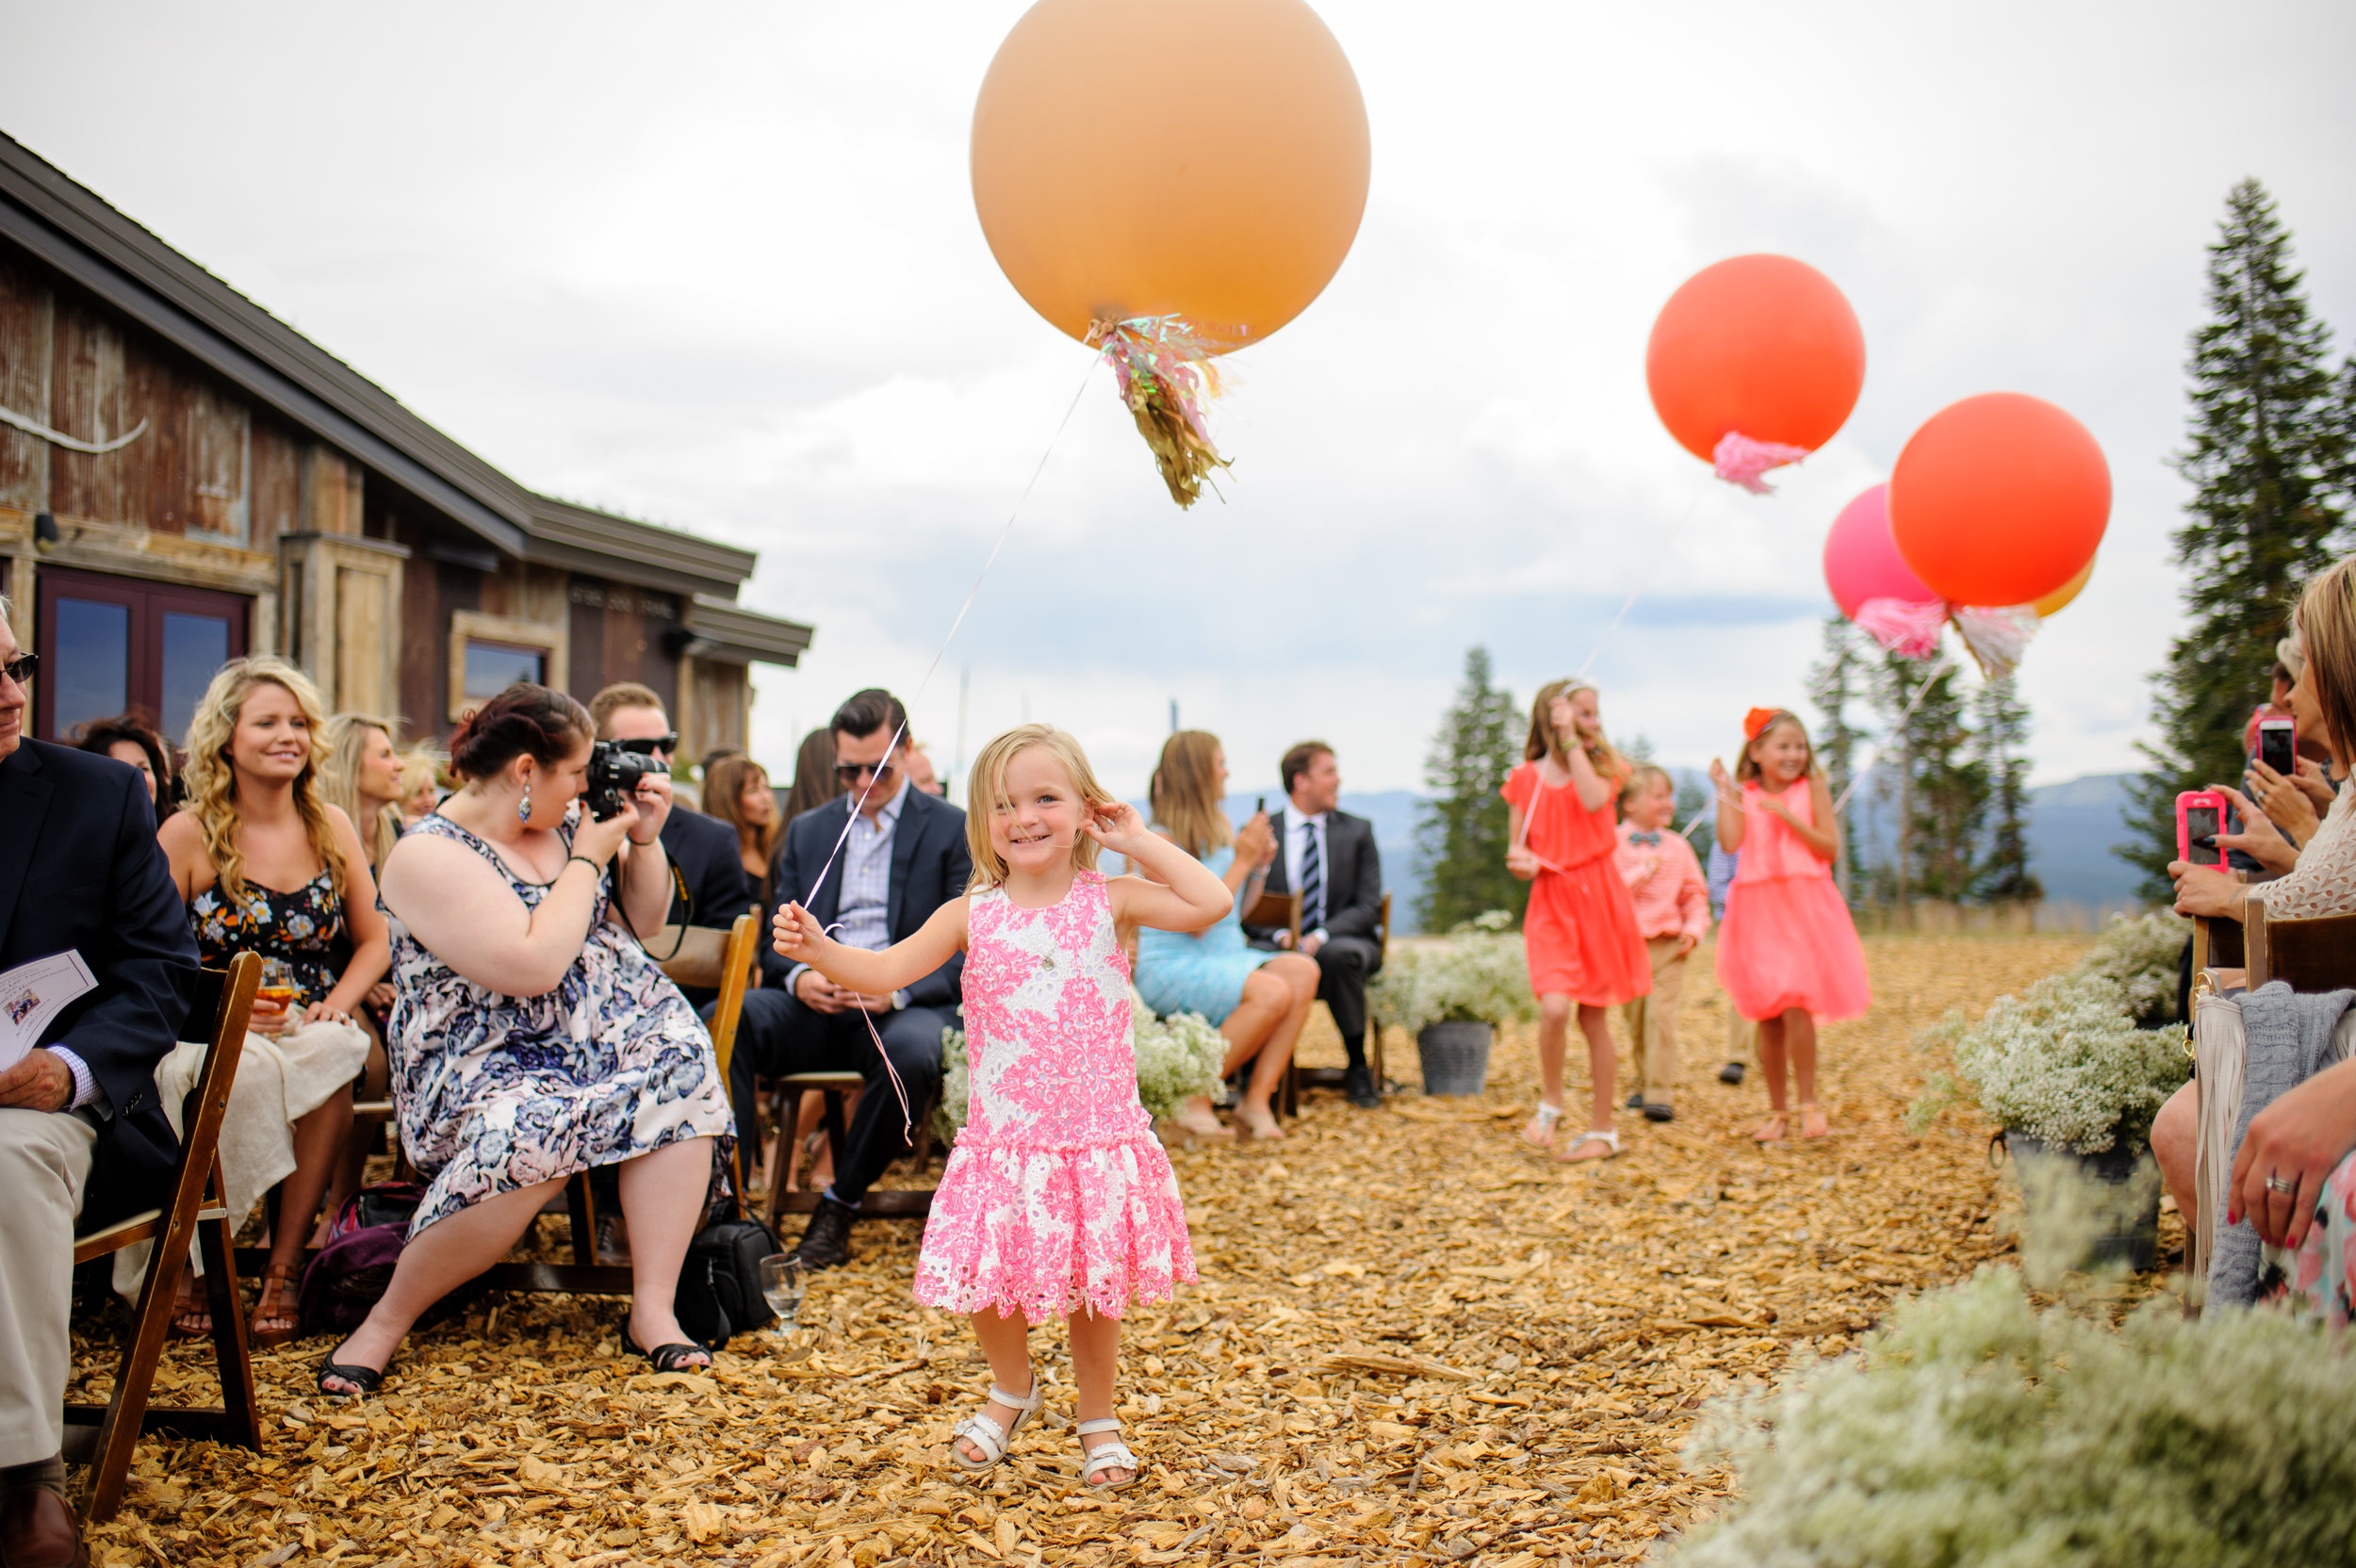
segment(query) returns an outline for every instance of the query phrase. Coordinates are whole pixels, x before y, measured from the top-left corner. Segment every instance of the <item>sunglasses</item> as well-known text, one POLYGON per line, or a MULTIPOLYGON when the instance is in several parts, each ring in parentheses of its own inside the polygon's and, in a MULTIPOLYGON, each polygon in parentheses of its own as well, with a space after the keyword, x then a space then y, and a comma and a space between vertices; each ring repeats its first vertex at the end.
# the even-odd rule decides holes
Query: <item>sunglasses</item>
POLYGON ((22 654, 16 659, 0 664, 0 674, 21 685, 30 682, 37 671, 39 661, 35 654, 22 654))
POLYGON ((854 785, 872 775, 878 783, 895 771, 894 763, 839 763, 834 770, 839 780, 846 785, 854 785))
POLYGON ((638 755, 675 754, 680 739, 676 731, 658 737, 627 740, 615 743, 619 750, 638 755))

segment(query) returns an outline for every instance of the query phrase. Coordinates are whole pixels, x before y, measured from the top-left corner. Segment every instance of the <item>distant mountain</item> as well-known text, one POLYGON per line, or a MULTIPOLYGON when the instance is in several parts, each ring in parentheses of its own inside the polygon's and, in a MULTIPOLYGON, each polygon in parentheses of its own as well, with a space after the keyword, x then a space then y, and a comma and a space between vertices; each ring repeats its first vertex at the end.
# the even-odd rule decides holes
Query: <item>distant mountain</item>
POLYGON ((2135 900, 2139 873, 2111 852, 2133 836, 2129 824, 2133 806, 2126 789, 2135 775, 2110 774, 2089 776, 2032 790, 2029 838, 2033 869, 2043 884, 2048 901, 2098 906, 2135 900))

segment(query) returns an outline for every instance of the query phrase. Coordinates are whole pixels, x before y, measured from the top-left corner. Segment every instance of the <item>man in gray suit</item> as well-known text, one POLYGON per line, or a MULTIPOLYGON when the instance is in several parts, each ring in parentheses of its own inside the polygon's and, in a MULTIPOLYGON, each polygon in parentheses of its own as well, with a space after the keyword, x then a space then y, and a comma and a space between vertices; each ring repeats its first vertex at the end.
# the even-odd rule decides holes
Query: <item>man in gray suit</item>
MULTIPOLYGON (((1267 891, 1281 895, 1298 888, 1303 896, 1300 950, 1316 960, 1320 972, 1318 997, 1328 1003, 1348 1055, 1344 1086, 1350 1102, 1365 1109, 1381 1105, 1381 1092, 1366 1055, 1366 985, 1382 962, 1379 936, 1383 893, 1382 872, 1371 823, 1337 808, 1341 779, 1333 750, 1321 741, 1304 741, 1286 751, 1279 767, 1288 803, 1273 823, 1282 849, 1269 870, 1267 891)), ((1291 932, 1254 927, 1250 934, 1255 946, 1279 947, 1290 944, 1291 932)))

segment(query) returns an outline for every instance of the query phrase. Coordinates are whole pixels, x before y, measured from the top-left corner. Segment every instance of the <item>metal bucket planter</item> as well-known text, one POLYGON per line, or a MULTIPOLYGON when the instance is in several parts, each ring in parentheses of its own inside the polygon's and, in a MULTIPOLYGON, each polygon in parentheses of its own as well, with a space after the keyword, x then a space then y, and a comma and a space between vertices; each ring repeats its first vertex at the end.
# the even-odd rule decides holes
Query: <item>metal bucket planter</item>
POLYGON ((1417 1041, 1424 1092, 1427 1096, 1467 1096, 1482 1094, 1495 1036, 1494 1024, 1483 1021, 1450 1021, 1432 1024, 1418 1032, 1417 1041))
MULTIPOLYGON (((2093 1235, 2078 1266, 2088 1271, 2118 1265, 2136 1273, 2151 1269, 2156 1257, 2160 1183, 2154 1175, 2143 1200, 2131 1206, 2122 1200, 2112 1228, 2093 1235)), ((2025 1171, 2046 1161, 2074 1168, 2079 1179, 2122 1190, 2135 1181, 2146 1152, 2141 1145, 2119 1140, 2104 1152, 2086 1155, 2049 1146, 2042 1140, 2017 1129, 2006 1129, 1996 1137, 2025 1171)))

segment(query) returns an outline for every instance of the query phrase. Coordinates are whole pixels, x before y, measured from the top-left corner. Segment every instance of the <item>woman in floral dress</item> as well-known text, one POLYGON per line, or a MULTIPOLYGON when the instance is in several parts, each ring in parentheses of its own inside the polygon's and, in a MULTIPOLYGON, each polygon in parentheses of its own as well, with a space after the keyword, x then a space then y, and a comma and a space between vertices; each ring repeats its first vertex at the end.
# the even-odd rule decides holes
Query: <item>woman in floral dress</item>
POLYGON ((618 813, 602 822, 571 808, 586 786, 592 730, 587 710, 563 693, 519 682, 472 714, 451 740, 451 766, 465 787, 404 834, 386 861, 384 897, 393 923, 395 1002, 388 1042, 404 1149, 429 1183, 385 1296, 320 1371, 321 1392, 362 1395, 374 1389, 400 1341, 422 1311, 500 1257, 569 1175, 601 1165, 618 1165, 620 1198, 631 1238, 633 1295, 626 1343, 663 1371, 710 1364, 677 1324, 672 1298, 686 1250, 712 1194, 716 1149, 733 1124, 710 1037, 693 1010, 630 933, 660 926, 670 901, 670 873, 658 838, 671 803, 667 776, 646 776, 618 813))

